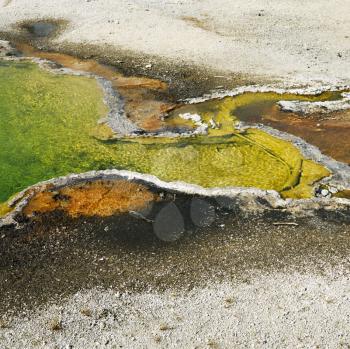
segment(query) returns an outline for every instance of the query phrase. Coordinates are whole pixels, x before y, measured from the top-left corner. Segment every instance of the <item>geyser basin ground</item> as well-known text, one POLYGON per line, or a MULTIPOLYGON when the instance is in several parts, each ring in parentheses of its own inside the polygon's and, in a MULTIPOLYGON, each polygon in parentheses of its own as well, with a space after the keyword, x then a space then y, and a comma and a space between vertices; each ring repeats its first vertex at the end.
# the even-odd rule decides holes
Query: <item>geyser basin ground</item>
POLYGON ((206 187, 223 187, 227 186, 252 187, 275 190, 296 198, 311 197, 312 183, 330 174, 326 168, 304 158, 292 144, 269 135, 263 131, 250 129, 240 132, 227 132, 223 135, 201 136, 189 138, 141 138, 109 140, 100 137, 105 131, 106 125, 98 125, 98 120, 107 114, 107 108, 103 102, 103 92, 96 79, 82 76, 58 75, 40 68, 37 64, 29 61, 2 61, 0 67, 1 151, 0 156, 2 168, 0 182, 0 200, 5 201, 11 195, 37 182, 66 174, 111 168, 126 169, 155 175, 166 181, 178 180, 206 187))
MULTIPOLYGON (((0 253, 1 324, 0 339, 2 346, 11 348, 54 347, 122 346, 127 348, 150 347, 188 348, 193 346, 225 348, 254 346, 281 347, 341 347, 350 342, 348 327, 349 309, 349 251, 350 245, 349 210, 342 212, 348 223, 339 224, 340 211, 332 207, 331 215, 325 214, 324 208, 340 199, 317 198, 306 200, 281 200, 268 211, 271 220, 250 215, 246 220, 247 205, 240 205, 235 196, 233 212, 227 212, 205 229, 188 228, 188 233, 174 243, 166 243, 156 238, 151 224, 128 213, 105 218, 97 217, 67 219, 66 213, 56 212, 38 216, 26 223, 20 231, 7 227, 0 228, 0 253), (305 205, 320 205, 323 221, 312 210, 307 219, 297 220, 294 212, 305 212, 305 205), (37 312, 23 314, 25 304, 35 308, 41 305, 37 312), (7 316, 16 306, 20 317, 16 319, 7 316), (296 206, 292 216, 286 209, 287 201, 296 206), (61 331, 52 331, 49 326, 54 319, 61 331), (95 287, 107 288, 109 292, 87 291, 95 287), (46 301, 57 306, 46 308, 46 301), (183 294, 177 294, 180 287, 184 289, 183 294), (286 222, 291 225, 274 225, 286 222)), ((139 69, 131 75, 142 74, 171 81, 180 81, 170 75, 158 74, 159 61, 165 56, 187 63, 196 55, 195 61, 205 65, 203 79, 210 77, 210 62, 217 62, 222 71, 214 84, 205 79, 205 88, 189 93, 189 77, 185 76, 181 98, 202 96, 217 85, 228 91, 240 86, 256 84, 263 86, 277 80, 236 80, 229 86, 225 85, 231 70, 235 74, 241 72, 242 64, 250 66, 249 72, 281 77, 281 82, 293 84, 292 80, 299 76, 302 86, 315 86, 309 81, 324 73, 329 80, 321 80, 322 86, 340 86, 335 77, 344 78, 344 84, 349 84, 350 65, 347 34, 349 3, 280 1, 273 6, 267 1, 224 1, 219 4, 214 1, 162 2, 118 1, 104 0, 83 2, 79 0, 62 1, 40 0, 15 0, 1 10, 2 30, 13 30, 11 24, 23 19, 41 19, 45 16, 59 16, 74 21, 57 39, 51 41, 49 48, 62 51, 61 41, 69 41, 75 53, 84 49, 83 42, 96 44, 84 57, 96 57, 96 47, 108 42, 119 48, 113 52, 100 51, 99 58, 105 63, 108 56, 115 61, 124 60, 117 67, 129 64, 130 60, 120 56, 120 48, 125 47, 125 30, 129 28, 126 42, 140 52, 143 59, 132 64, 139 69), (187 21, 176 20, 177 16, 192 16, 203 20, 212 31, 195 27, 187 21), (143 53, 152 52, 152 40, 159 55, 150 61, 143 53), (152 69, 145 68, 151 62, 152 69)), ((308 152, 312 147, 285 134, 273 133, 294 143, 306 158, 318 159, 332 171, 334 176, 325 178, 322 183, 333 181, 338 172, 321 156, 317 158, 308 152)), ((70 200, 63 196, 59 202, 66 208, 73 206, 73 188, 52 188, 54 198, 58 191, 71 196, 70 200)), ((241 196, 256 190, 226 188, 226 193, 239 192, 241 196)), ((268 192, 262 191, 258 202, 266 207, 268 192)), ((168 201, 182 209, 178 193, 176 201, 171 194, 168 201)), ((218 212, 218 202, 205 199, 218 212)), ((166 69, 182 76, 178 69, 166 69)), ((92 172, 91 179, 95 183, 97 174, 92 172)), ((159 194, 166 192, 163 182, 159 194)), ((193 199, 192 192, 184 203, 193 199)), ((95 192, 96 187, 90 187, 88 192, 95 192)))

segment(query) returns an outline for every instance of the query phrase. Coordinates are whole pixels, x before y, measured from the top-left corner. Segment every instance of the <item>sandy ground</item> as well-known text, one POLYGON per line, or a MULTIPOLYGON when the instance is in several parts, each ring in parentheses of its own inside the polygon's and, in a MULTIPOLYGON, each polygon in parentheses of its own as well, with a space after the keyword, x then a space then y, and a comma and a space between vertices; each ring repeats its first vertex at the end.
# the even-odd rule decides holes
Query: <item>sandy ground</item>
POLYGON ((127 294, 113 291, 95 289, 77 293, 59 305, 53 305, 36 312, 29 322, 24 316, 14 319, 12 323, 13 328, 0 338, 2 342, 2 348, 27 348, 31 347, 54 348, 196 348, 298 348, 348 348, 350 341, 349 323, 350 315, 350 287, 349 276, 344 276, 337 268, 333 268, 329 275, 301 274, 297 272, 287 274, 279 273, 257 276, 252 282, 235 285, 223 283, 205 288, 194 289, 185 294, 168 291, 162 294, 147 292, 140 294, 127 294), (56 325, 61 327, 55 330, 51 329, 56 325))
POLYGON ((184 348, 348 348, 350 343, 350 259, 350 225, 310 219, 298 222, 299 225, 273 225, 262 218, 238 220, 232 215, 224 215, 216 218, 211 226, 189 231, 175 243, 161 243, 152 232, 152 225, 142 220, 113 217, 102 219, 67 220, 62 217, 47 219, 16 235, 7 230, 0 241, 2 271, 0 275, 1 299, 0 348, 184 348))
POLYGON ((62 0, 58 3, 52 0, 0 0, 0 30, 7 30, 18 21, 45 17, 60 18, 70 21, 70 26, 57 40, 76 43, 85 42, 97 44, 108 44, 135 52, 151 54, 177 61, 186 61, 224 71, 300 81, 321 79, 326 81, 338 79, 348 82, 350 78, 350 22, 349 17, 350 5, 348 1, 311 0, 305 1, 294 0, 274 1, 260 0, 255 1, 207 0, 170 1, 112 0, 62 0))
MULTIPOLYGON (((331 225, 323 229, 322 222, 317 223, 317 228, 307 227, 303 236, 299 236, 297 245, 293 241, 293 230, 287 238, 272 226, 261 232, 264 242, 260 245, 248 229, 243 236, 235 230, 244 231, 245 227, 233 222, 222 231, 218 222, 214 234, 204 235, 205 244, 173 247, 168 254, 162 249, 147 250, 149 264, 143 263, 138 250, 120 244, 117 255, 112 237, 99 245, 102 235, 93 235, 78 248, 68 239, 63 243, 57 236, 74 236, 74 229, 58 230, 47 245, 29 236, 27 242, 14 249, 12 262, 3 261, 1 278, 5 300, 18 284, 25 290, 27 284, 33 298, 42 298, 52 284, 64 296, 48 304, 44 301, 36 309, 24 314, 16 310, 15 315, 1 314, 5 320, 0 323, 0 348, 12 348, 247 348, 350 348, 350 289, 348 253, 337 255, 337 251, 348 248, 349 227, 343 228, 344 240, 329 243, 336 235, 331 225), (151 285, 154 279, 165 277, 163 291, 151 288, 127 293, 118 286, 119 279, 111 281, 121 263, 141 272, 135 281, 145 276, 144 285, 151 285), (192 278, 203 277, 204 282, 197 283, 187 292, 177 290, 184 274, 192 278), (228 277, 231 263, 242 265, 239 272, 250 276, 249 281, 228 277), (76 289, 83 276, 93 274, 96 283, 76 289), (256 261, 264 257, 270 265, 268 272, 256 270, 256 261), (114 264, 100 267, 99 263, 107 249, 114 264), (154 268, 154 262, 176 261, 154 268), (288 263, 288 253, 298 257, 288 263), (101 279, 109 281, 103 283, 104 288, 98 288, 101 279), (318 244, 312 239, 317 236, 318 244)), ((141 54, 150 54, 176 62, 181 61, 220 71, 291 82, 334 81, 350 82, 350 1, 318 1, 217 0, 189 1, 60 0, 0 0, 0 30, 9 30, 17 21, 41 18, 58 18, 70 21, 67 29, 57 38, 57 42, 107 44, 141 54)), ((135 278, 134 274, 127 272, 129 280, 135 278)), ((22 307, 20 296, 16 306, 22 307)), ((84 222, 79 226, 87 229, 84 222)), ((28 295, 26 302, 32 302, 28 295)))

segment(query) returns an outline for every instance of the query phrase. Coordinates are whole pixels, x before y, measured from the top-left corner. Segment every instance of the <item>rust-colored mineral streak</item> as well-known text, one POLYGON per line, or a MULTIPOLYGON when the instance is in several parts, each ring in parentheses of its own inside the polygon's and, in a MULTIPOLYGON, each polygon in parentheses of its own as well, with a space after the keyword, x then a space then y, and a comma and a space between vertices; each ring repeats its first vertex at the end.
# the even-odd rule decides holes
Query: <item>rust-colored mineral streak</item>
POLYGON ((157 199, 156 195, 143 185, 124 180, 106 181, 98 181, 88 182, 72 186, 68 186, 58 190, 44 190, 37 193, 31 198, 24 210, 25 216, 32 216, 39 213, 40 214, 60 210, 65 212, 70 216, 75 217, 82 216, 109 216, 115 214, 146 208, 149 204, 157 199))

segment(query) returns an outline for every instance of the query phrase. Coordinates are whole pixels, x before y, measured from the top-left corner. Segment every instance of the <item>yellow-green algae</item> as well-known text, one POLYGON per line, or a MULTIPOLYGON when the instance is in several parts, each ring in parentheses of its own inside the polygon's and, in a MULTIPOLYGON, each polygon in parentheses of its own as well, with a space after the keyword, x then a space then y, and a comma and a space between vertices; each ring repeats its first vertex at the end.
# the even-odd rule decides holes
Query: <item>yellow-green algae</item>
POLYGON ((103 102, 103 92, 95 80, 90 78, 65 75, 56 75, 39 68, 37 64, 29 62, 20 62, 0 61, 0 201, 6 200, 10 195, 42 180, 81 170, 91 169, 91 157, 87 154, 91 138, 89 132, 96 124, 97 119, 106 114, 107 109, 103 102))
POLYGON ((4 216, 5 215, 10 212, 11 212, 12 208, 11 210, 11 206, 10 208, 9 206, 6 202, 4 203, 0 203, 0 217, 4 216))
MULTIPOLYGON (((233 124, 232 104, 235 99, 227 100, 220 104, 218 111, 203 107, 202 117, 206 119, 215 117, 217 121, 226 126, 219 130, 212 130, 208 136, 199 136, 185 139, 149 138, 110 140, 99 139, 96 135, 100 132, 97 121, 108 112, 103 102, 103 93, 95 79, 81 76, 56 75, 41 69, 34 63, 27 61, 0 61, 0 201, 5 201, 10 195, 42 180, 73 173, 112 168, 124 169, 153 174, 166 181, 179 180, 208 187, 238 186, 277 190, 286 196, 299 198, 311 196, 311 184, 330 173, 324 167, 303 158, 298 150, 291 143, 276 138, 259 130, 251 129, 241 132, 234 131, 233 124)), ((0 215, 7 210, 6 205, 1 208, 0 215)), ((248 97, 237 96, 238 100, 248 97)))

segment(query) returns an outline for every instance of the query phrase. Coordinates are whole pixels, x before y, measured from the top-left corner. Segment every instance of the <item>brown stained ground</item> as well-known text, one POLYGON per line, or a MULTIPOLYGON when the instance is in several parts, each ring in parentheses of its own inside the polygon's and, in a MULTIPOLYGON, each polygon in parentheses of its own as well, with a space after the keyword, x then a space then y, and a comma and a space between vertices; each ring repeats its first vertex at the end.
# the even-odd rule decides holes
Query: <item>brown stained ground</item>
POLYGON ((5 0, 3 4, 3 7, 6 7, 11 4, 12 0, 5 0))
POLYGON ((49 60, 71 69, 78 70, 95 74, 111 81, 114 87, 123 98, 125 103, 124 108, 127 116, 137 125, 141 128, 147 131, 156 131, 164 126, 162 119, 165 113, 176 107, 176 105, 168 100, 167 92, 168 88, 167 84, 159 80, 143 77, 128 77, 124 76, 111 67, 106 65, 101 64, 94 60, 88 59, 84 60, 66 54, 51 52, 40 51, 27 44, 19 43, 15 47, 26 56, 35 57, 49 60))
POLYGON ((208 15, 202 15, 201 18, 186 16, 181 17, 181 19, 192 26, 206 31, 211 32, 220 36, 231 36, 221 30, 219 30, 215 27, 215 23, 213 23, 212 19, 211 21, 208 15))
POLYGON ((350 199, 350 190, 342 190, 344 191, 340 191, 334 195, 337 197, 340 198, 350 199))
POLYGON ((36 214, 41 214, 58 210, 66 212, 70 217, 87 216, 98 216, 105 217, 126 212, 144 209, 153 202, 157 200, 157 196, 150 191, 145 186, 125 180, 104 181, 83 182, 79 185, 69 186, 56 190, 51 190, 47 188, 34 194, 25 208, 24 211, 25 216, 30 217, 36 214))
POLYGON ((350 164, 350 110, 337 112, 326 114, 314 114, 305 116, 281 111, 279 107, 275 104, 271 105, 267 103, 265 106, 256 106, 256 108, 243 108, 235 113, 239 119, 247 122, 260 123, 302 138, 307 142, 316 146, 320 149, 322 153, 327 155, 339 161, 350 164))

